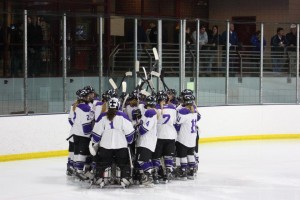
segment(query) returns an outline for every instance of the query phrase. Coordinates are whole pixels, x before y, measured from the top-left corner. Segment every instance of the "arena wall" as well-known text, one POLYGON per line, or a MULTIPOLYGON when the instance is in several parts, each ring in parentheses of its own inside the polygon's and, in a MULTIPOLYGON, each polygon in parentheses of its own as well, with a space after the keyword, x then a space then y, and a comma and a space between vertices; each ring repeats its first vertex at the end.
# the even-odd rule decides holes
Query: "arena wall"
MULTIPOLYGON (((259 105, 257 106, 231 106, 209 107, 198 107, 202 117, 199 123, 200 143, 238 140, 265 139, 300 139, 300 126, 299 122, 300 116, 300 105, 259 105)), ((67 155, 68 142, 65 140, 69 135, 70 126, 67 119, 68 114, 61 114, 57 115, 42 115, 26 116, 0 117, 1 136, 0 155, 0 161, 7 161, 25 159, 67 155)))

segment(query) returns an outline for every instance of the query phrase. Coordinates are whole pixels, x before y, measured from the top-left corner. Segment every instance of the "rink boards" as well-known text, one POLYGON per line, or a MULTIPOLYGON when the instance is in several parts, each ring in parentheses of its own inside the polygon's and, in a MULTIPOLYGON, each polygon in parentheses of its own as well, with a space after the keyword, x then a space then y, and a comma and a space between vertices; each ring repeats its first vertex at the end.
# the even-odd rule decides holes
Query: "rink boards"
MULTIPOLYGON (((230 106, 208 107, 199 107, 198 109, 202 116, 199 125, 200 143, 217 142, 244 140, 273 139, 300 139, 300 105, 254 105, 252 106, 230 106)), ((2 141, 0 147, 0 161, 6 161, 59 156, 67 156, 68 143, 66 139, 69 135, 70 127, 67 114, 58 114, 54 115, 40 115, 26 116, 0 117, 1 137, 2 141)))

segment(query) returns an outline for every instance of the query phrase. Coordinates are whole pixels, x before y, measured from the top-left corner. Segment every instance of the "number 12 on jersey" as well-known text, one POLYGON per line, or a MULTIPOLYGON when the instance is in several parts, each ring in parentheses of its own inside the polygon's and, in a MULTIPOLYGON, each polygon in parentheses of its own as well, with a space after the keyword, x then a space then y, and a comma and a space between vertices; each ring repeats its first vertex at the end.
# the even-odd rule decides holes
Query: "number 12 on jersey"
POLYGON ((196 133, 196 123, 197 121, 198 120, 194 119, 190 122, 192 123, 191 132, 192 133, 196 133))

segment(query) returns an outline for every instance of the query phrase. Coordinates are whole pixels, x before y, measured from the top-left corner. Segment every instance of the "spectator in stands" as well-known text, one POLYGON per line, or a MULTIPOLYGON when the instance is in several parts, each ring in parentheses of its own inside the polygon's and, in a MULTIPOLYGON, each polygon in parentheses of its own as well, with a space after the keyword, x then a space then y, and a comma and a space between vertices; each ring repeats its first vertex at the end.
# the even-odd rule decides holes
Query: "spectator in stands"
MULTIPOLYGON (((200 49, 201 49, 203 45, 207 44, 208 40, 208 36, 206 30, 206 28, 203 24, 200 28, 199 39, 200 49)), ((192 39, 194 44, 196 44, 197 37, 196 37, 197 35, 197 31, 195 30, 192 34, 192 39)))
MULTIPOLYGON (((229 37, 229 42, 230 50, 235 50, 235 46, 239 45, 238 35, 237 34, 234 29, 234 24, 232 23, 230 24, 229 37)), ((221 38, 222 42, 222 44, 226 46, 227 38, 227 31, 224 31, 222 34, 221 38)))
POLYGON ((297 34, 296 25, 294 24, 293 23, 290 27, 290 32, 286 34, 287 46, 291 47, 295 47, 293 48, 289 48, 288 50, 296 51, 296 48, 295 48, 297 45, 297 34))
POLYGON ((36 17, 28 17, 28 22, 27 31, 28 37, 27 35, 28 45, 28 68, 29 76, 38 76, 40 72, 39 66, 40 67, 41 65, 41 50, 43 39, 42 29, 40 25, 38 24, 37 19, 36 17))
MULTIPOLYGON (((229 32, 229 49, 230 51, 234 51, 237 50, 237 47, 239 44, 238 36, 234 28, 235 28, 233 23, 230 23, 229 32)), ((239 62, 238 58, 234 55, 230 53, 229 64, 229 70, 232 71, 238 72, 239 68, 238 62, 239 62)), ((221 36, 221 40, 223 45, 224 45, 223 50, 226 50, 227 41, 227 31, 224 31, 221 36)), ((227 70, 226 69, 226 55, 223 55, 223 71, 227 70)), ((225 51, 222 53, 226 54, 226 51, 225 51)))
POLYGON ((149 39, 151 44, 152 42, 152 46, 155 47, 157 43, 157 38, 158 32, 157 27, 155 23, 151 22, 150 24, 150 28, 149 39))
POLYGON ((201 49, 207 50, 206 54, 207 54, 205 61, 204 61, 206 66, 206 70, 207 72, 211 72, 212 70, 212 66, 215 61, 216 63, 218 46, 219 45, 221 38, 218 31, 218 27, 219 26, 215 25, 212 27, 212 31, 208 36, 208 45, 202 47, 204 48, 201 49))
POLYGON ((297 26, 295 24, 291 24, 290 28, 290 32, 286 34, 287 46, 287 52, 289 56, 289 60, 291 65, 291 72, 295 73, 296 71, 297 55, 296 55, 297 37, 297 26))
POLYGON ((186 47, 189 48, 190 48, 190 46, 193 42, 192 35, 191 37, 190 31, 190 27, 186 27, 186 47))
POLYGON ((277 30, 277 34, 272 37, 271 40, 271 52, 273 68, 273 72, 281 72, 282 69, 285 62, 284 56, 285 52, 285 48, 287 44, 287 41, 284 35, 284 29, 280 27, 278 27, 277 30))
POLYGON ((178 44, 179 42, 180 32, 180 28, 179 23, 176 23, 174 34, 174 43, 178 44))
MULTIPOLYGON (((261 31, 259 30, 255 32, 256 33, 251 36, 251 41, 250 39, 251 45, 255 46, 253 47, 253 51, 260 51, 261 47, 261 31)), ((264 37, 263 39, 263 44, 264 48, 266 45, 266 41, 264 37)))

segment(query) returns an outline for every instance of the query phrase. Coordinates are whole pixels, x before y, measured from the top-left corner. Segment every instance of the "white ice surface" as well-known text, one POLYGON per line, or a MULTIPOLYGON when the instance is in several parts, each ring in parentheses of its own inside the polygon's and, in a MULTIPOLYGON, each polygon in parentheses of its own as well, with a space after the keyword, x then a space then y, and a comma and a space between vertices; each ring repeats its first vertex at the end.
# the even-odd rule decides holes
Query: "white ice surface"
POLYGON ((87 189, 83 188, 77 183, 72 182, 66 178, 65 174, 66 164, 66 157, 9 162, 0 163, 0 200, 90 200, 118 199, 131 200, 135 199, 144 200, 151 199, 156 200, 165 199, 163 200, 174 199, 225 200, 300 200, 300 140, 279 140, 277 141, 257 141, 204 144, 199 147, 200 163, 197 179, 193 181, 177 181, 164 185, 158 185, 153 188, 105 189, 87 189))

